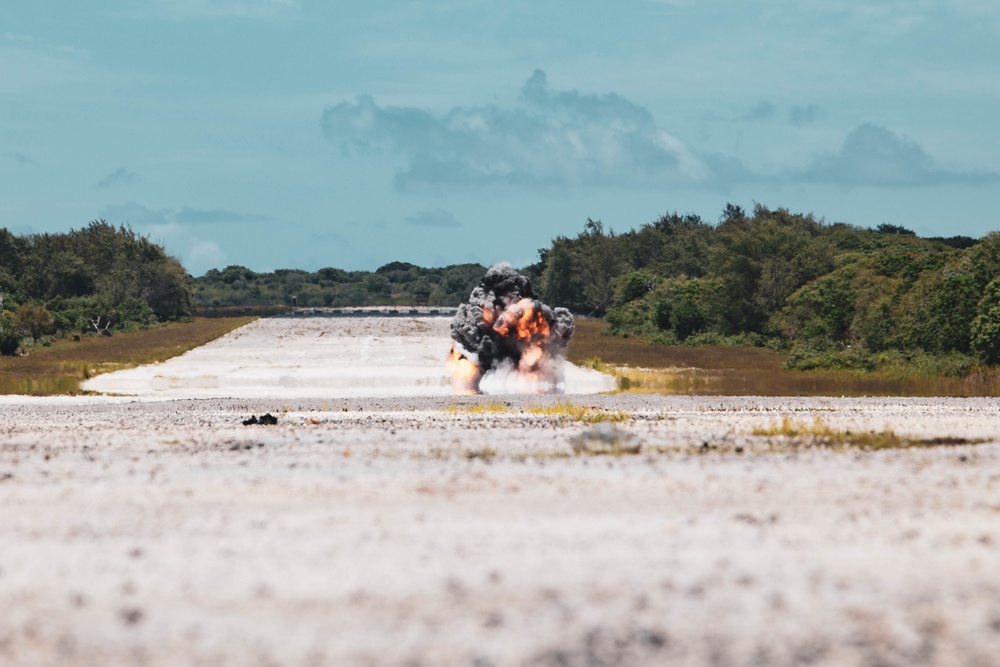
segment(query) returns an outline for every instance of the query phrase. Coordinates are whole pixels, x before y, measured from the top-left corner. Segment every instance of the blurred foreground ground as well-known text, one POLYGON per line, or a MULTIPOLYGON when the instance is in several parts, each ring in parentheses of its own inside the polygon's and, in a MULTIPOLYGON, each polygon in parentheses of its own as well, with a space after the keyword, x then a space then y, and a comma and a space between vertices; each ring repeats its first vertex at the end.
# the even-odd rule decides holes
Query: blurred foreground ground
POLYGON ((23 665, 838 665, 996 665, 1000 649, 1000 411, 994 399, 794 399, 590 395, 570 397, 592 424, 559 408, 564 396, 277 397, 166 400, 118 397, 0 398, 0 664, 23 665), (901 437, 981 439, 985 442, 869 452, 839 445, 818 448, 810 438, 752 434, 755 429, 773 430, 784 419, 805 429, 893 433, 901 437), (279 419, 275 426, 243 426, 242 419, 269 412, 279 419))

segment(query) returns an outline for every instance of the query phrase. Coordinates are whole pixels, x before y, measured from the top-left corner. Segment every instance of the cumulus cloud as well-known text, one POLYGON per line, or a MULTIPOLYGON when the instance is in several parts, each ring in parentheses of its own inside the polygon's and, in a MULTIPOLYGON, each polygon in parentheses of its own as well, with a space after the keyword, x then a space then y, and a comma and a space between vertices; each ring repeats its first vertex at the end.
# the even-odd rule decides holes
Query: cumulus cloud
POLYGON ((191 244, 183 259, 184 266, 194 275, 200 275, 209 269, 222 266, 227 256, 216 241, 208 240, 203 240, 196 237, 190 237, 191 244))
POLYGON ((658 127, 648 110, 613 92, 601 95, 551 90, 545 73, 537 69, 522 87, 517 104, 509 106, 456 107, 440 115, 412 107, 381 106, 368 94, 326 109, 320 121, 325 135, 348 152, 390 152, 406 156, 407 164, 395 177, 396 189, 405 190, 433 187, 508 186, 547 188, 569 186, 657 186, 707 183, 711 176, 705 164, 683 141, 658 127))
MULTIPOLYGON (((164 246, 168 253, 179 258, 185 268, 194 275, 200 275, 209 269, 222 266, 227 255, 218 242, 198 236, 206 230, 196 230, 190 222, 179 219, 178 213, 172 209, 155 210, 131 201, 124 204, 107 206, 99 212, 99 216, 115 224, 129 224, 138 232, 148 236, 151 240, 164 246)), ((194 209, 181 209, 181 211, 190 211, 194 209)))
POLYGON ((463 225, 454 215, 447 211, 439 209, 434 210, 421 212, 413 216, 406 218, 406 222, 417 226, 447 228, 455 228, 463 225))
POLYGON ((872 124, 861 124, 849 134, 838 152, 819 156, 801 172, 795 176, 796 180, 850 187, 883 187, 890 188, 932 186, 951 184, 980 185, 1000 181, 1000 175, 994 172, 957 170, 944 168, 916 142, 898 135, 885 127, 872 124))
POLYGON ((101 189, 109 188, 114 186, 140 183, 142 180, 141 176, 135 172, 127 170, 123 166, 109 174, 100 180, 94 187, 101 189))

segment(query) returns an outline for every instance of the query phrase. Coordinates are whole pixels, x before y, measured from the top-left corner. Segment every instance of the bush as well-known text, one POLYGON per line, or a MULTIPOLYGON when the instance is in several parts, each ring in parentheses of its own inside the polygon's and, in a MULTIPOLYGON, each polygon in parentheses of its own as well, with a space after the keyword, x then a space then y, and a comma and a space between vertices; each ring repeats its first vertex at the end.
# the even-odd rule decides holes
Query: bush
POLYGON ((1000 360, 1000 277, 990 282, 978 306, 979 313, 972 323, 971 330, 971 343, 972 349, 979 353, 985 362, 989 364, 997 364, 1000 360))
POLYGON ((13 316, 13 327, 36 341, 44 335, 50 333, 54 330, 54 319, 45 306, 28 302, 18 307, 13 316))
POLYGON ((0 355, 7 356, 15 356, 20 346, 20 335, 13 329, 5 327, 0 332, 0 355))
POLYGON ((839 348, 830 341, 818 340, 809 345, 794 345, 785 363, 785 368, 791 370, 850 370, 873 371, 877 368, 876 360, 871 354, 860 348, 854 347, 839 348))

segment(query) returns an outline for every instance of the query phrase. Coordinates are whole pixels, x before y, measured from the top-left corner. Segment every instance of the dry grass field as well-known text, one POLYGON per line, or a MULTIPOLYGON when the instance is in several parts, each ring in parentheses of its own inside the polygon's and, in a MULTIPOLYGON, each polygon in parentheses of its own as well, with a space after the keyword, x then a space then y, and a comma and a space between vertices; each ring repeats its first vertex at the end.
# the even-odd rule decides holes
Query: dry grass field
POLYGON ((949 377, 844 370, 838 371, 795 371, 783 369, 786 355, 769 349, 751 347, 650 345, 638 337, 625 338, 601 335, 609 327, 604 321, 583 319, 577 322, 577 330, 569 349, 569 360, 574 363, 593 367, 616 376, 620 391, 631 393, 652 393, 672 395, 758 396, 1000 396, 1000 376, 995 369, 981 369, 967 377, 949 377))
POLYGON ((165 360, 200 346, 256 319, 255 317, 233 317, 229 318, 195 318, 189 322, 175 322, 149 329, 117 334, 110 336, 84 336, 78 341, 66 339, 55 341, 51 346, 32 348, 25 357, 0 357, 0 394, 50 395, 80 393, 80 382, 96 375, 165 360))
MULTIPOLYGON (((848 371, 784 371, 785 355, 769 349, 748 347, 651 345, 636 337, 625 338, 601 335, 608 325, 600 320, 580 319, 569 349, 569 361, 614 375, 622 392, 676 395, 849 396, 996 396, 1000 390, 1000 379, 980 374, 965 378, 933 377, 892 378, 877 374, 848 371)), ((83 337, 82 341, 58 340, 49 347, 32 348, 26 357, 0 358, 0 394, 56 395, 81 393, 80 383, 97 375, 161 361, 203 345, 257 318, 236 315, 232 317, 199 317, 188 323, 174 323, 152 329, 119 334, 112 337, 83 337)))

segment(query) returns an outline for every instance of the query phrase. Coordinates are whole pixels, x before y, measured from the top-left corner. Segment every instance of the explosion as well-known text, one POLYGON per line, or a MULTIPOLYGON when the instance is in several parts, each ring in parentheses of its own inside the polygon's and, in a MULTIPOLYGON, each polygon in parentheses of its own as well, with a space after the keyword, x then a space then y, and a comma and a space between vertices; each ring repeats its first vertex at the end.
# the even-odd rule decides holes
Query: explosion
POLYGON ((467 302, 460 305, 451 325, 451 334, 454 341, 448 362, 456 393, 480 393, 480 382, 487 377, 497 377, 509 392, 557 393, 563 390, 562 366, 566 348, 575 328, 573 315, 565 308, 551 308, 535 299, 528 279, 514 270, 507 262, 493 265, 486 273, 478 286, 473 289, 467 302))

